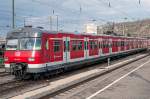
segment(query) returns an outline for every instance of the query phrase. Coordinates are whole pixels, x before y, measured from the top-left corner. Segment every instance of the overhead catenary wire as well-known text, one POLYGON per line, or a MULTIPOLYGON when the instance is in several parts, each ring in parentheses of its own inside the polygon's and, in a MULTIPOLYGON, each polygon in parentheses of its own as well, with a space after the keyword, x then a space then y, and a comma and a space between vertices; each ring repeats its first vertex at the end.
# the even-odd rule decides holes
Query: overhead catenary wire
POLYGON ((132 16, 131 16, 127 13, 126 12, 116 8, 111 4, 110 0, 107 0, 107 2, 102 1, 104 0, 100 0, 98 1, 105 5, 109 7, 109 8, 114 10, 118 12, 124 16, 125 18, 127 16, 132 19, 136 19, 132 16))

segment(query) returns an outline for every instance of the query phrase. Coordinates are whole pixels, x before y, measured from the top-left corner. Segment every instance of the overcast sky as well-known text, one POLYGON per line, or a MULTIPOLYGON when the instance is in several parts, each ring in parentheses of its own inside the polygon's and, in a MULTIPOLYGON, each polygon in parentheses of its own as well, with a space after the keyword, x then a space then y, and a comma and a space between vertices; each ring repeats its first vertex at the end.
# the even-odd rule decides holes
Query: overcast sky
MULTIPOLYGON (((52 20, 53 26, 53 30, 56 30, 56 15, 58 16, 59 24, 59 30, 70 31, 74 32, 76 30, 80 32, 83 32, 84 24, 91 23, 94 19, 94 23, 99 24, 103 24, 107 22, 113 22, 130 21, 148 18, 150 18, 150 0, 99 0, 15 0, 15 7, 16 25, 17 27, 22 26, 23 26, 24 22, 24 17, 26 21, 26 25, 32 23, 33 25, 46 27, 44 28, 49 29, 50 29, 50 25, 49 16, 53 16, 53 22, 52 20), (124 19, 127 18, 126 20, 124 19)), ((5 36, 7 31, 11 29, 10 28, 12 20, 11 16, 12 6, 12 0, 0 0, 0 33, 4 36, 5 36)))

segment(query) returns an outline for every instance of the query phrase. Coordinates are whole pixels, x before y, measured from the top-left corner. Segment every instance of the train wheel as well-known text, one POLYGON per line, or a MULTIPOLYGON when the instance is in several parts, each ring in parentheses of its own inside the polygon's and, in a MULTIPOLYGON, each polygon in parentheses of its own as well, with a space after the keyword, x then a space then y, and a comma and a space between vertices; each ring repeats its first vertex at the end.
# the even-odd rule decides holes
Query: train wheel
POLYGON ((35 73, 34 75, 33 73, 33 79, 36 80, 40 79, 41 75, 39 73, 35 73))

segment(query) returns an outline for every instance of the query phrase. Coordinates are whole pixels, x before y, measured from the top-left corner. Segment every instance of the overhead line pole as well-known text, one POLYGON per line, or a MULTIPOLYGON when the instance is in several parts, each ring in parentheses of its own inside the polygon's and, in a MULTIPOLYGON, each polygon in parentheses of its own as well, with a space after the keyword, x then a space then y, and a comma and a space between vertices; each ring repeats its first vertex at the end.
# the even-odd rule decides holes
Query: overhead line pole
POLYGON ((58 15, 56 15, 57 21, 57 32, 58 30, 58 25, 59 27, 58 20, 59 22, 58 18, 58 15))
POLYGON ((15 26, 15 2, 16 1, 12 0, 12 27, 14 30, 15 26))
POLYGON ((50 26, 50 31, 52 31, 52 16, 49 16, 49 20, 50 26))

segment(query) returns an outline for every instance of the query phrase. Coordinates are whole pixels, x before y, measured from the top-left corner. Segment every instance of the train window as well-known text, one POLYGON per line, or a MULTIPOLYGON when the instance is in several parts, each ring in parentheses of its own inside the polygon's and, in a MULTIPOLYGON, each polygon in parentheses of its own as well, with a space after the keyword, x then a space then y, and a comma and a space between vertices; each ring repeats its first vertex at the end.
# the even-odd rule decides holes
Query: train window
POLYGON ((112 47, 111 46, 109 39, 108 42, 108 48, 112 47))
POLYGON ((93 49, 93 43, 94 42, 90 41, 90 49, 93 49))
POLYGON ((110 44, 108 39, 107 39, 103 41, 104 45, 104 48, 108 48, 111 47, 111 44, 110 44))
POLYGON ((113 41, 113 45, 111 46, 116 47, 116 41, 113 41))
POLYGON ((120 43, 121 48, 123 44, 121 40, 120 43))
POLYGON ((113 41, 113 47, 115 47, 115 41, 113 41))
POLYGON ((99 41, 99 50, 101 47, 101 43, 99 41))
POLYGON ((49 43, 47 39, 46 44, 46 50, 50 49, 49 48, 49 43))
POLYGON ((102 41, 102 48, 105 48, 105 43, 106 42, 102 41))
POLYGON ((95 41, 90 41, 90 49, 96 49, 97 47, 97 42, 95 41))
POLYGON ((18 46, 18 39, 8 39, 7 42, 6 46, 6 50, 17 50, 18 46))
POLYGON ((53 45, 54 47, 54 52, 59 52, 60 50, 60 41, 59 40, 55 40, 53 45))
POLYGON ((97 42, 94 42, 94 49, 97 49, 98 47, 98 46, 97 42))
POLYGON ((41 39, 39 38, 21 38, 20 41, 20 50, 40 50, 41 48, 41 39))
POLYGON ((128 45, 127 44, 124 40, 124 46, 128 45))
POLYGON ((105 48, 109 48, 110 47, 109 42, 108 40, 103 40, 103 42, 102 47, 105 48))
POLYGON ((82 50, 82 41, 78 41, 74 40, 73 42, 72 40, 72 49, 73 51, 82 50))
POLYGON ((72 41, 72 49, 73 51, 77 50, 77 46, 76 41, 72 41))
POLYGON ((115 47, 117 47, 117 41, 115 41, 114 44, 115 47))
POLYGON ((122 41, 122 46, 124 46, 124 41, 122 41))
POLYGON ((82 42, 80 42, 82 41, 78 42, 78 50, 82 50, 82 42))
POLYGON ((90 46, 91 49, 94 49, 93 42, 89 42, 91 43, 90 46))
POLYGON ((117 47, 120 47, 120 41, 117 41, 117 47))
POLYGON ((103 41, 103 48, 106 48, 106 41, 103 41))
POLYGON ((122 47, 122 43, 123 44, 121 40, 120 42, 120 46, 122 47))
POLYGON ((107 40, 107 48, 109 48, 110 47, 109 42, 109 40, 107 40))

